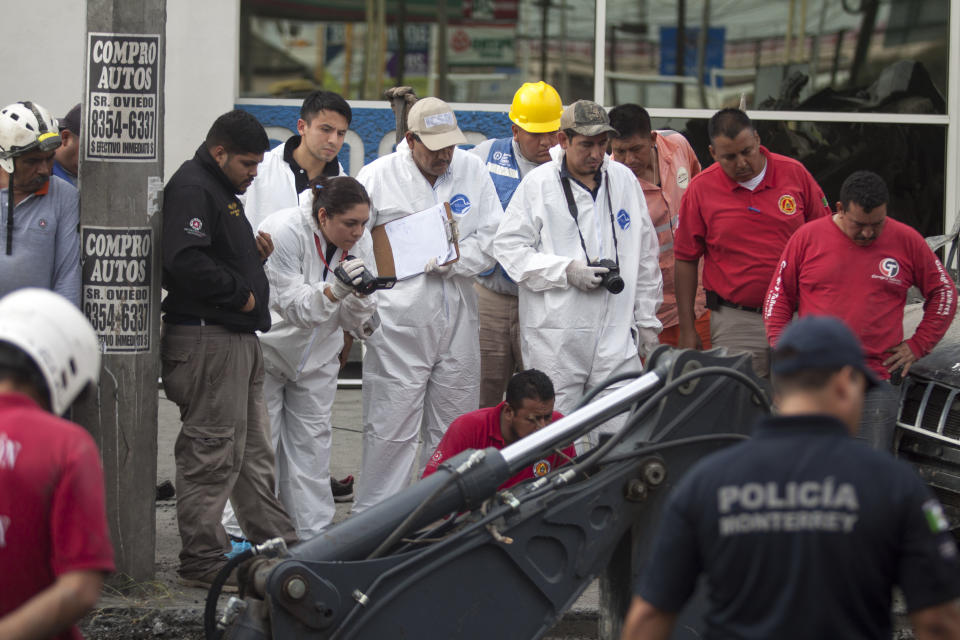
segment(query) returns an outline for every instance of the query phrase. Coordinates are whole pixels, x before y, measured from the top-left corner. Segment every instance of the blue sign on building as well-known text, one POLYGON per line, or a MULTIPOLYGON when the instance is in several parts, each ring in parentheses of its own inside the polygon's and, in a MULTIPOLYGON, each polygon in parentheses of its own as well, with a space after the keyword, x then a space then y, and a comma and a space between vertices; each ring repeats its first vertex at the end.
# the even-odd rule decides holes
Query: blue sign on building
MULTIPOLYGON (((725 27, 708 28, 703 83, 709 84, 710 72, 712 68, 724 68, 725 27)), ((668 76, 676 75, 677 51, 677 37, 678 31, 676 27, 660 26, 660 61, 659 74, 668 76)), ((697 46, 699 34, 699 28, 686 28, 686 37, 684 59, 684 76, 695 76, 697 57, 697 46)), ((723 86, 722 76, 718 80, 718 86, 723 86)))

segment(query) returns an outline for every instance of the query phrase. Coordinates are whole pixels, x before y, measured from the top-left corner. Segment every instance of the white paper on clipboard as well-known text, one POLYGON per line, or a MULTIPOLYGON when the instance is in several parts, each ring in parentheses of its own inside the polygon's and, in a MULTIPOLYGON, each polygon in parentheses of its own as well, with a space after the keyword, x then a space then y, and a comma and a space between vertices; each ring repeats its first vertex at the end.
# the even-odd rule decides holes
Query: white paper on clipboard
POLYGON ((449 263, 457 258, 456 247, 447 240, 446 221, 446 209, 442 203, 428 209, 391 221, 383 226, 392 247, 402 247, 402 251, 393 251, 396 279, 401 280, 422 274, 428 261, 435 258, 438 264, 449 263))

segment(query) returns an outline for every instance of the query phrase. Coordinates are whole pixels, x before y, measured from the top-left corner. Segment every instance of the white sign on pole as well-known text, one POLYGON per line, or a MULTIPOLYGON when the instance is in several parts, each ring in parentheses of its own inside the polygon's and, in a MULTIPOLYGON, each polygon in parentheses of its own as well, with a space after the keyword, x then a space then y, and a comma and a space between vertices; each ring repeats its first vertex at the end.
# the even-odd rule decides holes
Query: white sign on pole
POLYGON ((85 158, 90 160, 134 162, 156 161, 157 157, 157 132, 160 35, 145 35, 89 33, 86 115, 83 123, 85 158))

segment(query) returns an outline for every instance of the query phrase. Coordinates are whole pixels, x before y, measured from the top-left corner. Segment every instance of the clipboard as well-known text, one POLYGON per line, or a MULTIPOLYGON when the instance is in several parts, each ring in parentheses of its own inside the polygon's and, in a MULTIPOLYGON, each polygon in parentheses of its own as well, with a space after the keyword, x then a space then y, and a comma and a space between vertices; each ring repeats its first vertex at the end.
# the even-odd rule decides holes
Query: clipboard
POLYGON ((394 277, 398 280, 403 280, 422 274, 424 267, 430 259, 436 258, 439 265, 447 265, 459 261, 460 253, 458 242, 449 243, 446 239, 446 221, 454 219, 449 204, 445 202, 428 209, 408 215, 374 227, 371 231, 374 253, 379 277, 394 277))

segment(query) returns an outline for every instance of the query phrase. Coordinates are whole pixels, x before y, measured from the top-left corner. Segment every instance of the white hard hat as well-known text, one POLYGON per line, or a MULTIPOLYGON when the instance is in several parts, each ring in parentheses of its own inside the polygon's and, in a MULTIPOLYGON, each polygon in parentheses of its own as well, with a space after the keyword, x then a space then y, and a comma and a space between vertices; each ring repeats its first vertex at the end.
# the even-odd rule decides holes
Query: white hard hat
POLYGON ((45 289, 26 288, 14 291, 0 298, 0 340, 21 350, 32 359, 39 369, 49 390, 51 412, 61 416, 88 384, 97 384, 100 367, 100 352, 98 340, 93 328, 78 308, 61 295, 45 289))
POLYGON ((0 167, 8 173, 14 173, 14 158, 34 150, 49 151, 57 149, 61 143, 57 121, 44 107, 28 101, 12 103, 0 110, 0 167))

